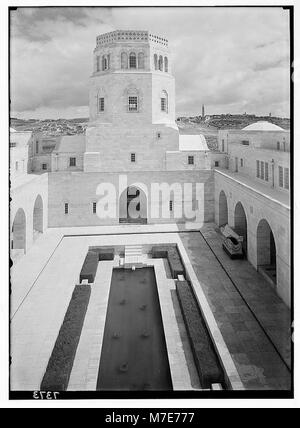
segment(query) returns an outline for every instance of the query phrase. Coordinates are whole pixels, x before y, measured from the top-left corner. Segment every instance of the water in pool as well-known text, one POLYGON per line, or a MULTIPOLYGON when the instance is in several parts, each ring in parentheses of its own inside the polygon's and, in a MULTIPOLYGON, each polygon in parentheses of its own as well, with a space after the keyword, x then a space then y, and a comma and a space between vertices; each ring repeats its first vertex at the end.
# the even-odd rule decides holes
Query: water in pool
POLYGON ((134 270, 117 268, 113 270, 106 319, 97 385, 97 390, 172 390, 172 383, 162 321, 154 268, 150 266, 134 270))

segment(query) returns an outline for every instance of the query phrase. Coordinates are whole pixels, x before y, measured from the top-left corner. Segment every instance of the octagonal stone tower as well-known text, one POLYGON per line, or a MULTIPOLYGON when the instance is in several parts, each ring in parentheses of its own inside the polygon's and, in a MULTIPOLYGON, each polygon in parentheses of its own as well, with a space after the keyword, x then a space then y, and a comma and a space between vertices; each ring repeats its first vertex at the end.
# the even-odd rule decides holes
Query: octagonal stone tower
POLYGON ((175 80, 172 74, 172 68, 168 46, 168 41, 164 38, 151 34, 147 31, 122 31, 119 30, 97 36, 93 59, 93 72, 90 79, 90 121, 86 133, 86 150, 84 156, 84 171, 89 172, 107 171, 112 172, 120 171, 165 170, 166 158, 166 151, 178 150, 179 144, 179 137, 178 128, 175 121, 175 80))

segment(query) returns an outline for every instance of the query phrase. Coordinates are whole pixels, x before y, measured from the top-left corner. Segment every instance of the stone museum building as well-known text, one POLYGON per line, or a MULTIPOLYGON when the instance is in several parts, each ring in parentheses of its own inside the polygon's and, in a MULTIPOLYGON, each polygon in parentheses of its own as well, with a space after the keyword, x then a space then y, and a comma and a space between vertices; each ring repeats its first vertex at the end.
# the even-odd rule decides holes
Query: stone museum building
MULTIPOLYGON (((10 249, 13 262, 12 289, 12 309, 17 322, 26 304, 27 294, 55 257, 55 253, 66 240, 85 238, 84 250, 80 253, 75 270, 70 274, 74 283, 88 247, 87 236, 105 233, 115 234, 134 233, 139 244, 139 233, 162 233, 176 230, 194 233, 208 228, 219 237, 209 243, 212 252, 221 247, 219 227, 227 225, 242 237, 245 259, 234 261, 235 265, 252 269, 279 302, 278 306, 288 313, 291 302, 290 208, 290 132, 269 122, 261 121, 239 129, 219 130, 217 150, 209 150, 204 135, 180 135, 175 118, 176 95, 172 57, 166 39, 145 31, 118 30, 97 36, 93 54, 93 66, 89 81, 89 120, 85 135, 65 136, 56 138, 42 137, 31 132, 19 132, 10 128, 10 177, 11 181, 10 228, 10 249), (17 291, 18 281, 29 286, 17 291)), ((187 264, 210 265, 208 256, 202 261, 189 253, 199 244, 190 242, 187 264)), ((208 303, 207 322, 219 324, 216 306, 208 303)), ((60 254, 60 260, 66 255, 65 267, 68 272, 68 251, 75 251, 74 245, 60 254)), ((58 329, 49 325, 51 349, 58 329)), ((31 381, 25 380, 16 386, 21 389, 31 381)), ((45 296, 51 296, 50 280, 45 296)), ((21 359, 14 371, 20 373, 21 359)), ((118 241, 111 240, 106 245, 117 245, 118 241)), ((243 383, 242 372, 233 356, 243 383)), ((219 327, 227 346, 226 335, 219 327)), ((63 309, 58 319, 62 320, 63 309)), ((215 324, 209 324, 212 331, 215 324)), ((53 279, 57 274, 52 270, 53 279)), ((251 288, 251 275, 248 279, 251 288)))

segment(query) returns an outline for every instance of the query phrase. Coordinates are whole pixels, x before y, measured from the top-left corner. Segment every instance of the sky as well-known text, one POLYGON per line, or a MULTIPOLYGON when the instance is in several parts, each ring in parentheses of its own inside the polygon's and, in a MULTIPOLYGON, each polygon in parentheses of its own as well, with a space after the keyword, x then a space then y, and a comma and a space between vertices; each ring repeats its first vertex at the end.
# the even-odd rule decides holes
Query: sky
POLYGON ((176 116, 198 116, 204 103, 206 114, 243 113, 289 117, 289 12, 279 7, 270 8, 222 7, 218 8, 168 7, 108 7, 86 8, 73 7, 47 8, 19 8, 11 13, 10 60, 11 116, 23 118, 65 118, 88 117, 88 91, 89 77, 92 72, 92 57, 97 35, 118 29, 147 30, 168 39, 172 55, 173 69, 176 80, 176 116))

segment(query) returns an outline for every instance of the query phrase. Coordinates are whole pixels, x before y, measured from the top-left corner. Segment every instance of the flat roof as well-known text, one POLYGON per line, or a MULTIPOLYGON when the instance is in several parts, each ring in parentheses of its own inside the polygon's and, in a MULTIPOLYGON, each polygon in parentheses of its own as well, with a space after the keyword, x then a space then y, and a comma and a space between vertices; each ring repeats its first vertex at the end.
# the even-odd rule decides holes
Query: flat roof
POLYGON ((79 134, 81 135, 62 136, 59 143, 58 143, 56 148, 55 151, 59 153, 69 153, 67 152, 83 153, 85 150, 85 135, 83 134, 79 134))
POLYGON ((179 150, 182 151, 209 151, 204 135, 200 134, 194 135, 190 135, 180 134, 179 137, 179 150))

